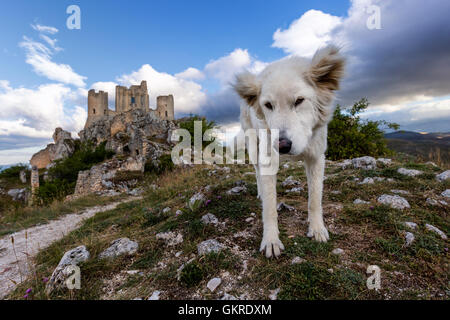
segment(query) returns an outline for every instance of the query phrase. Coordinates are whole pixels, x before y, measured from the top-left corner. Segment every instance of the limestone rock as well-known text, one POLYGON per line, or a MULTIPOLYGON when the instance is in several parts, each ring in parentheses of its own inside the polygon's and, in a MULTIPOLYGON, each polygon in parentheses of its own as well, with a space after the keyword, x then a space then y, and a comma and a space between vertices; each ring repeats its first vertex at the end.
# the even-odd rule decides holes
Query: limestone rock
POLYGON ((379 158, 375 161, 382 163, 384 165, 389 165, 393 162, 392 161, 391 159, 383 158, 379 158))
POLYGON ((279 212, 285 210, 292 212, 295 211, 295 208, 292 206, 285 204, 287 203, 281 202, 279 203, 278 203, 277 207, 277 211, 279 212))
POLYGON ((436 227, 432 225, 428 224, 425 225, 425 226, 427 230, 429 230, 436 233, 437 234, 443 239, 446 240, 447 238, 446 234, 442 231, 436 227))
POLYGON ((389 205, 391 208, 403 210, 405 208, 410 208, 410 206, 407 200, 402 197, 395 195, 394 196, 390 195, 382 194, 377 200, 378 202, 382 204, 389 205))
POLYGON ((291 262, 291 264, 299 264, 305 262, 306 260, 297 256, 293 258, 291 262))
POLYGON ((351 160, 354 168, 358 168, 366 170, 371 170, 376 168, 376 162, 375 158, 369 156, 365 156, 363 157, 355 158, 351 160))
POLYGON ((405 246, 410 246, 413 242, 415 239, 414 234, 413 234, 410 232, 406 232, 405 235, 405 242, 406 240, 405 246))
POLYGON ((28 193, 26 188, 22 188, 24 189, 11 189, 6 193, 15 201, 26 201, 28 197, 28 193))
POLYGON ((417 228, 417 224, 413 222, 404 222, 403 224, 407 227, 413 230, 415 230, 417 228))
POLYGON ((152 295, 146 300, 160 300, 160 296, 161 292, 157 290, 152 293, 152 295))
POLYGON ((213 224, 215 225, 219 223, 218 218, 214 215, 210 213, 206 213, 208 214, 202 216, 201 221, 205 224, 213 224))
POLYGON ((20 181, 23 183, 26 183, 27 181, 26 170, 21 170, 19 174, 20 181))
POLYGON ((183 242, 183 238, 182 234, 169 231, 171 232, 164 232, 156 234, 156 239, 163 240, 165 241, 168 246, 175 246, 183 242))
POLYGON ((443 182, 441 181, 445 181, 449 179, 450 179, 450 170, 446 170, 448 171, 445 171, 441 173, 436 175, 436 178, 437 180, 443 182))
POLYGON ((210 239, 202 242, 197 246, 198 254, 200 256, 211 253, 212 252, 218 252, 225 248, 224 245, 223 245, 216 240, 214 239, 210 239))
POLYGON ((220 300, 239 300, 236 297, 227 293, 226 292, 220 300))
POLYGON ((346 159, 341 162, 336 164, 337 166, 343 168, 341 169, 345 169, 348 168, 352 166, 352 160, 348 159, 346 159))
POLYGON ((218 277, 214 278, 212 278, 207 284, 207 288, 212 292, 214 292, 221 283, 222 281, 222 279, 218 277))
POLYGON ((232 195, 238 195, 246 192, 247 190, 248 189, 244 186, 237 186, 227 191, 227 194, 232 195))
POLYGON ((413 169, 400 168, 396 171, 399 173, 406 176, 413 177, 422 174, 422 171, 417 170, 413 169))
POLYGON ((297 187, 301 185, 300 181, 293 179, 292 175, 291 177, 290 175, 289 177, 285 179, 282 183, 282 185, 284 188, 289 187, 297 187))
POLYGON ((71 273, 70 271, 66 269, 67 266, 72 265, 78 266, 82 262, 86 261, 90 258, 90 254, 84 245, 68 251, 64 254, 60 261, 58 265, 53 272, 51 277, 46 285, 46 293, 49 294, 55 290, 61 289, 65 287, 65 282, 67 278, 71 273))
POLYGON ((334 248, 336 249, 332 250, 332 254, 337 255, 342 255, 344 252, 344 250, 340 248, 334 248))
POLYGON ((286 190, 286 193, 299 193, 303 191, 304 189, 301 187, 295 187, 293 188, 292 188, 288 190, 286 190))
POLYGON ((109 247, 101 253, 100 252, 99 258, 102 259, 109 258, 113 258, 117 257, 121 255, 131 255, 137 252, 138 248, 138 243, 127 238, 120 238, 111 242, 111 246, 109 247))
POLYGON ((206 201, 206 197, 203 193, 199 192, 198 192, 191 197, 189 201, 189 206, 191 210, 195 210, 194 209, 199 207, 206 201))
POLYGON ((401 194, 406 195, 411 194, 407 191, 403 190, 394 189, 390 191, 395 194, 401 194))
POLYGON ((277 300, 278 295, 280 291, 280 288, 278 288, 276 289, 268 291, 270 292, 269 297, 270 300, 277 300))
POLYGON ((441 196, 448 198, 450 198, 450 189, 447 189, 441 193, 441 196))
POLYGON ((370 203, 369 201, 365 201, 358 198, 359 199, 355 199, 353 202, 353 204, 370 204, 370 203))
POLYGON ((48 144, 46 148, 38 152, 31 157, 30 163, 32 166, 36 166, 40 169, 45 168, 49 165, 56 160, 62 159, 68 157, 73 153, 75 149, 75 145, 74 141, 71 136, 70 132, 64 130, 58 127, 55 131, 53 135, 53 139, 55 143, 48 144))
POLYGON ((370 177, 367 177, 361 182, 357 184, 372 184, 374 183, 374 179, 370 177))

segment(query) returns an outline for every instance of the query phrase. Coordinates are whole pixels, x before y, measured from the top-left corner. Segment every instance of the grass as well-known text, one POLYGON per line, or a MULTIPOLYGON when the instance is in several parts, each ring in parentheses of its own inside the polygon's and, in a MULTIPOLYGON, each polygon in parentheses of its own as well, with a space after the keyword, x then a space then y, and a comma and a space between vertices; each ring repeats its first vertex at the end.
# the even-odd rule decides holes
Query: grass
POLYGON ((146 298, 155 290, 161 290, 163 299, 218 299, 224 292, 253 299, 267 299, 271 290, 280 289, 278 299, 382 299, 388 296, 397 299, 446 299, 448 289, 448 242, 425 229, 425 223, 430 223, 449 235, 449 221, 446 207, 425 205, 425 197, 435 197, 449 186, 448 182, 437 182, 433 177, 439 171, 432 166, 395 162, 391 165, 370 171, 344 169, 331 165, 326 166, 329 178, 324 181, 324 217, 330 232, 331 240, 326 243, 319 243, 306 238, 307 190, 297 195, 283 193, 281 182, 290 174, 305 184, 304 168, 297 168, 296 162, 281 170, 278 181, 278 200, 294 206, 298 212, 279 212, 280 237, 286 248, 282 256, 273 260, 266 259, 258 250, 262 234, 261 207, 256 197, 255 177, 241 175, 252 168, 244 166, 230 166, 230 173, 209 174, 212 169, 199 166, 189 169, 178 169, 161 175, 146 173, 142 181, 145 191, 143 199, 121 205, 111 211, 99 213, 86 221, 83 226, 39 253, 36 259, 36 279, 49 277, 65 251, 82 244, 86 245, 91 254, 91 259, 82 265, 82 290, 71 293, 64 290, 46 298, 43 284, 31 280, 20 285, 9 298, 20 299, 27 287, 33 287, 34 299, 132 299, 136 297, 146 298), (105 261, 97 259, 98 255, 119 237, 127 237, 139 243, 139 250, 134 256, 105 261), (376 199, 381 194, 392 194, 391 189, 400 189, 410 192, 405 196, 412 208, 401 211, 377 204, 376 199), (365 285, 367 265, 378 265, 382 271, 382 289, 377 292, 368 290, 365 285), (200 257, 197 253, 197 244, 208 239, 216 239, 228 248, 220 252, 200 257), (184 242, 171 247, 154 236, 158 233, 169 231, 182 234, 184 242), (210 202, 192 211, 186 207, 192 195, 201 190, 210 202), (225 192, 233 187, 237 180, 244 180, 248 192, 238 196, 229 196, 225 192), (411 178, 398 175, 397 168, 401 167, 420 168, 425 174, 411 178), (359 186, 353 177, 362 179, 367 176, 393 178, 392 182, 385 181, 359 186), (223 284, 213 294, 206 289, 207 282, 214 277, 222 277, 223 284), (207 213, 213 213, 221 222, 216 226, 202 224, 201 217, 207 213), (404 245, 404 231, 412 231, 416 238, 410 248, 404 245), (415 221, 419 226, 414 232, 402 225, 404 221, 415 221), (369 205, 353 205, 355 198, 371 201, 369 205), (344 254, 337 256, 331 252, 336 248, 343 248, 344 254), (292 264, 293 257, 300 257, 306 261, 299 264, 292 264), (126 274, 126 270, 139 270, 138 274, 126 274), (182 215, 175 216, 176 210, 182 210, 182 215), (335 209, 338 203, 343 205, 343 209, 335 209), (149 187, 154 184, 158 185, 157 190, 149 187), (405 275, 400 280, 396 272, 405 275), (171 212, 162 213, 167 206, 171 212), (330 193, 336 189, 341 193, 330 193))

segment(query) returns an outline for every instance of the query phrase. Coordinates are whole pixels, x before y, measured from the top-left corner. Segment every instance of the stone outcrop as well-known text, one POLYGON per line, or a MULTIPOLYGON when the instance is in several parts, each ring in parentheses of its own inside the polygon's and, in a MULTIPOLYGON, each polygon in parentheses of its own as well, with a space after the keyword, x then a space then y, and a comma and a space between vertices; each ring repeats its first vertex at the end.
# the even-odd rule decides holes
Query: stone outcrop
POLYGON ((145 163, 145 158, 139 156, 134 158, 130 157, 125 160, 120 160, 115 158, 101 164, 95 165, 88 170, 79 172, 74 194, 69 197, 73 199, 90 194, 106 194, 111 191, 122 192, 128 192, 130 187, 136 186, 137 181, 135 176, 144 173, 145 163))
POLYGON ((128 154, 132 156, 143 156, 147 159, 157 160, 163 154, 170 151, 171 140, 171 133, 176 127, 174 122, 160 119, 152 113, 147 113, 140 109, 134 109, 117 115, 112 118, 107 118, 93 123, 88 127, 79 133, 81 142, 88 141, 93 141, 96 145, 106 141, 106 147, 118 154, 128 154))
POLYGON ((61 128, 56 128, 53 135, 53 139, 55 143, 48 144, 46 148, 40 151, 33 155, 30 161, 30 164, 37 167, 39 169, 45 168, 53 162, 53 161, 65 158, 69 156, 74 152, 75 146, 74 141, 71 136, 70 132, 65 131, 61 128))
POLYGON ((106 249, 102 252, 100 253, 99 258, 100 259, 113 258, 117 257, 121 255, 131 255, 137 252, 138 248, 138 243, 134 241, 132 241, 128 238, 120 238, 111 242, 111 246, 106 249))

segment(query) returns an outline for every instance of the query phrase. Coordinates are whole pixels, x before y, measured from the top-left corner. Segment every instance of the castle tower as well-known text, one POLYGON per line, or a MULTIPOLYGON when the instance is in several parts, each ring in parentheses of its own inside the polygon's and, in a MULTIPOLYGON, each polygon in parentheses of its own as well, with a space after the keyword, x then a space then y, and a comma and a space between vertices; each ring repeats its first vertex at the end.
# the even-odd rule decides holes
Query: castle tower
POLYGON ((149 110, 149 96, 146 81, 142 81, 140 85, 134 85, 129 88, 122 86, 116 86, 116 97, 115 108, 117 114, 128 111, 134 109, 141 109, 146 112, 150 111, 149 110))
POLYGON ((109 116, 108 107, 108 93, 103 91, 96 93, 94 89, 90 89, 88 93, 88 118, 86 123, 85 128, 89 126, 92 122, 104 116, 109 116))
POLYGON ((157 99, 157 107, 155 111, 157 116, 162 119, 165 120, 174 120, 174 100, 173 95, 169 95, 167 96, 158 96, 157 99))

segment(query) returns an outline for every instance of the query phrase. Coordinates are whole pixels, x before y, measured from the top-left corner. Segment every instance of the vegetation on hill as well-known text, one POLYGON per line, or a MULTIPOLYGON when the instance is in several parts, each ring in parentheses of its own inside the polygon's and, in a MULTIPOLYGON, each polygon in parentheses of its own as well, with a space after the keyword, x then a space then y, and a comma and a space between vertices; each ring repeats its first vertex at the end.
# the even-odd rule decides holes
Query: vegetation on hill
POLYGON ((113 210, 100 213, 89 219, 78 229, 39 253, 32 277, 18 287, 8 298, 21 299, 28 288, 32 289, 27 299, 146 299, 156 290, 161 291, 161 299, 220 299, 224 293, 248 299, 267 299, 274 290, 279 289, 278 299, 448 299, 448 242, 425 228, 426 223, 432 224, 448 235, 450 231, 447 209, 444 205, 431 205, 426 202, 426 197, 438 199, 444 190, 450 188, 449 181, 439 183, 434 176, 443 170, 433 165, 394 161, 390 164, 380 166, 375 170, 344 169, 335 163, 327 162, 324 184, 324 217, 332 239, 326 243, 318 243, 307 238, 307 199, 306 174, 302 164, 295 162, 281 167, 278 177, 278 200, 293 207, 294 211, 284 210, 279 213, 280 237, 286 248, 279 259, 268 260, 258 251, 262 235, 261 207, 258 199, 255 176, 244 173, 254 171, 250 165, 231 166, 226 170, 201 165, 190 168, 177 168, 162 175, 148 174, 142 184, 145 190, 143 199, 121 205, 113 210), (47 281, 65 252, 83 244, 90 252, 90 259, 80 265, 82 277, 81 290, 53 292, 49 297, 43 292, 47 281), (111 241, 125 236, 139 243, 139 250, 135 255, 106 260, 98 259, 100 253, 111 245, 111 241), (399 210, 378 203, 377 198, 384 193, 394 195, 393 190, 403 190, 402 196, 410 203, 410 208, 399 210), (371 264, 381 268, 381 289, 377 291, 366 289, 367 268, 371 264), (197 255, 197 245, 207 239, 215 239, 226 247, 223 251, 202 256, 197 255), (300 181, 304 190, 298 193, 288 193, 281 183, 289 176, 300 181), (171 246, 155 236, 162 232, 171 232, 184 236, 181 243, 171 246), (207 200, 205 204, 191 209, 187 204, 190 198, 199 191, 203 192, 207 200), (396 170, 401 167, 421 170, 423 174, 413 177, 401 175, 396 170), (220 286, 213 294, 205 286, 214 276, 223 279, 220 286), (237 196, 226 193, 237 184, 245 185, 248 191, 237 196), (204 224, 201 216, 212 213, 218 220, 217 224, 204 224), (365 177, 377 177, 385 179, 371 184, 359 184, 365 177), (410 246, 405 245, 405 232, 412 232, 416 238, 410 246), (405 226, 404 221, 416 222, 417 227, 414 231, 405 226), (368 201, 368 204, 353 204, 357 198, 368 201), (340 256, 332 253, 337 247, 344 250, 340 256))
POLYGON ((60 200, 69 194, 74 192, 79 171, 88 170, 94 165, 112 157, 114 152, 106 149, 106 141, 96 146, 91 143, 82 143, 78 140, 75 140, 75 150, 71 157, 56 161, 54 165, 48 170, 48 178, 45 182, 43 178, 37 193, 37 197, 41 203, 41 204, 46 205, 55 200, 60 200))
POLYGON ((384 136, 383 127, 391 129, 399 129, 399 124, 391 123, 381 120, 377 121, 367 120, 363 120, 358 115, 369 107, 369 103, 365 97, 357 102, 350 109, 343 109, 339 104, 335 109, 333 118, 328 126, 328 147, 326 155, 328 159, 332 160, 347 159, 364 156, 372 156, 376 157, 381 156, 392 155, 392 151, 387 146, 387 142, 384 136))
POLYGON ((202 140, 203 148, 210 144, 215 140, 212 136, 210 141, 203 141, 203 137, 206 131, 214 128, 216 124, 214 121, 208 121, 205 117, 201 117, 197 115, 192 115, 187 118, 181 119, 179 123, 180 128, 188 130, 191 136, 191 144, 193 147, 194 143, 194 127, 195 121, 201 121, 202 123, 202 140))

